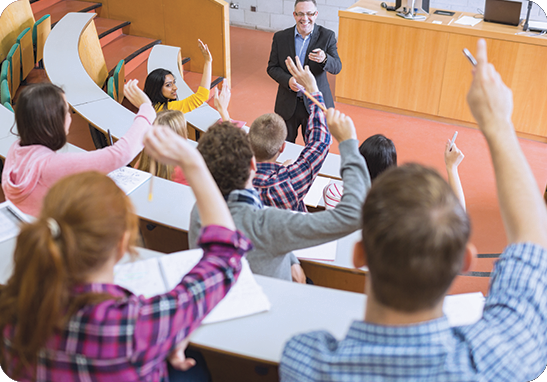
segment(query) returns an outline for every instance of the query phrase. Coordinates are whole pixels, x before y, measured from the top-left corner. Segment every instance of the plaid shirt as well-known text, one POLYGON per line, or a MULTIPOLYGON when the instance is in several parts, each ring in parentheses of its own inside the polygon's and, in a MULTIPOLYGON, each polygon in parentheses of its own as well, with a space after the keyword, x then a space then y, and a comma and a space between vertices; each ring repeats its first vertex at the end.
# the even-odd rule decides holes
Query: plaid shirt
POLYGON ((410 326, 382 326, 359 321, 352 324, 345 339, 338 341, 328 333, 323 331, 299 335, 290 340, 285 347, 280 366, 281 381, 497 381, 529 381, 534 379, 544 370, 547 360, 547 250, 532 243, 509 245, 496 264, 492 277, 490 293, 486 300, 482 319, 472 325, 450 328, 446 317, 410 326))
MULTIPOLYGON (((138 297, 118 286, 111 284, 88 284, 77 287, 75 293, 100 292, 111 294, 114 298, 80 310, 71 318, 63 331, 52 338, 38 356, 37 381, 168 381, 166 358, 178 343, 199 326, 201 321, 226 294, 236 280, 241 268, 241 256, 253 246, 241 233, 217 226, 209 226, 204 229, 199 244, 204 250, 204 257, 182 280, 171 292, 150 298, 138 297)), ((10 351, 9 339, 13 336, 13 328, 6 328, 4 343, 6 351, 10 351)), ((9 376, 12 370, 5 370, 9 376)))
MULTIPOLYGON (((305 212, 307 211, 303 200, 316 177, 326 158, 331 141, 331 136, 328 130, 324 113, 316 104, 310 103, 311 112, 309 117, 305 140, 307 143, 296 161, 287 167, 276 163, 266 162, 257 162, 257 171, 252 185, 259 191, 261 199, 265 205, 305 212)), ((324 106, 322 94, 319 92, 311 94, 324 106)))

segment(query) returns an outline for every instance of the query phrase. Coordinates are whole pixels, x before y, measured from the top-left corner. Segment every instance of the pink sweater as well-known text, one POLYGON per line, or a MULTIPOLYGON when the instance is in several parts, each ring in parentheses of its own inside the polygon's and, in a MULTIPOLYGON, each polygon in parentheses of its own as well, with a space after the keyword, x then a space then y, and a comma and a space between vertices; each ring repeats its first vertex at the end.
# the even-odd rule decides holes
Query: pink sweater
POLYGON ((71 174, 94 170, 105 174, 128 164, 143 148, 142 140, 157 115, 150 104, 143 104, 140 109, 131 127, 124 136, 113 145, 99 150, 77 153, 58 153, 42 145, 33 145, 21 147, 18 140, 10 147, 5 162, 2 177, 2 186, 5 196, 9 200, 25 213, 35 216, 39 215, 44 197, 51 186, 60 179, 71 174))

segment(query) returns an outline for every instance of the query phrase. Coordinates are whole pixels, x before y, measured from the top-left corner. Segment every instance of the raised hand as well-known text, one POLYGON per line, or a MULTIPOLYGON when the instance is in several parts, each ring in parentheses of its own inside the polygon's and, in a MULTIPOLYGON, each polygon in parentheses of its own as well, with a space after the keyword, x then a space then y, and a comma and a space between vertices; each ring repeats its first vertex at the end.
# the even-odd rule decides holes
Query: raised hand
POLYGON ((309 92, 312 93, 319 91, 317 85, 315 78, 307 66, 303 68, 298 57, 299 56, 295 57, 296 63, 289 57, 285 60, 286 66, 293 78, 309 92))
POLYGON ((149 98, 138 86, 138 80, 134 79, 128 81, 124 86, 124 95, 132 104, 138 108, 145 103, 152 104, 149 98))

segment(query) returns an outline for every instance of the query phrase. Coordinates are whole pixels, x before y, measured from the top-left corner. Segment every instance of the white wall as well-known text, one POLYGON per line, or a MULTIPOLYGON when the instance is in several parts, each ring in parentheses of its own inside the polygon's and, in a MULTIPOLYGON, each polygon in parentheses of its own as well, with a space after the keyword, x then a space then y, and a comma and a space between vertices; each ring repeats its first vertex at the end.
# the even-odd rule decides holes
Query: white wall
MULTIPOLYGON (((294 25, 294 19, 292 15, 294 8, 294 0, 227 0, 225 1, 239 4, 239 9, 230 9, 230 21, 232 25, 241 26, 269 31, 278 31, 294 25), (256 12, 251 12, 251 6, 256 7, 256 12)), ((326 27, 338 33, 338 11, 346 9, 358 0, 316 0, 318 5, 319 15, 317 23, 326 27)), ((430 0, 430 7, 435 8, 478 13, 477 9, 484 10, 484 0, 430 0)), ((538 20, 546 20, 545 12, 534 2, 531 14, 531 19, 538 20)), ((522 8, 523 12, 522 18, 526 17, 527 3, 525 0, 522 8)), ((388 4, 394 2, 394 0, 385 0, 388 4)))

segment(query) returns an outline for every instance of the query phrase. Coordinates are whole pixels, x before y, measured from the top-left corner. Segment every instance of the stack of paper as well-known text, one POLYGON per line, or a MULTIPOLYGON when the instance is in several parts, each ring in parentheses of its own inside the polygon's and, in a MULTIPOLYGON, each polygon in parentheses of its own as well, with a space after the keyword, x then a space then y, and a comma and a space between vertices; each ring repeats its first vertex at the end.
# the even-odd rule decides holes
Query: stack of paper
POLYGON ((474 26, 483 20, 469 16, 463 16, 453 23, 456 24, 468 26, 474 26))
POLYGON ((307 248, 293 251, 296 257, 300 259, 322 260, 329 261, 333 261, 336 259, 337 245, 337 240, 312 247, 307 248))
POLYGON ((320 176, 317 176, 305 197, 304 198, 304 204, 313 207, 317 207, 323 199, 323 191, 326 186, 330 183, 331 180, 332 179, 320 176))
POLYGON ((109 173, 108 175, 118 186, 120 188, 128 195, 153 176, 149 173, 128 167, 122 167, 109 173))
POLYGON ((0 242, 13 238, 19 234, 20 228, 21 223, 30 221, 29 217, 14 206, 9 200, 0 204, 0 242))
MULTIPOLYGON (((203 254, 201 249, 184 251, 173 254, 136 262, 119 265, 115 266, 115 283, 129 290, 135 294, 150 297, 168 292, 178 285, 182 279, 200 260, 203 254)), ((271 305, 267 297, 256 282, 246 259, 242 258, 242 270, 237 281, 224 298, 207 316, 202 323, 207 324, 246 316, 270 310, 271 305)))

